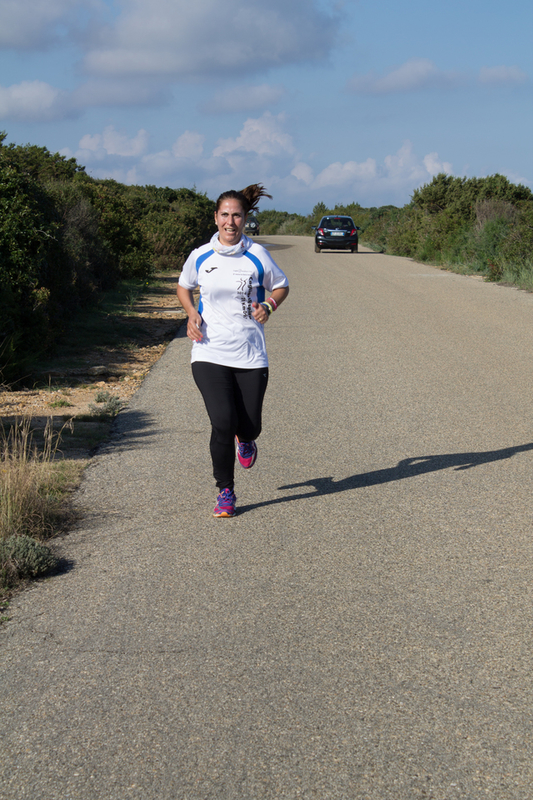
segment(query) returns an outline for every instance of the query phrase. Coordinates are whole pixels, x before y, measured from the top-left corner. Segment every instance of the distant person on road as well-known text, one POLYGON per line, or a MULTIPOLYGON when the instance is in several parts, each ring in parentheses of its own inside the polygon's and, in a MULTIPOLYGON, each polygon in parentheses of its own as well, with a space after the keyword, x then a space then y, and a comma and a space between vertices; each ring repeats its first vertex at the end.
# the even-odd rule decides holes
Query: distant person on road
POLYGON ((216 203, 215 222, 218 229, 209 242, 192 252, 184 265, 177 290, 178 298, 188 316, 187 335, 193 342, 191 361, 193 377, 202 395, 212 426, 210 446, 214 477, 219 491, 213 515, 217 517, 233 517, 236 513, 236 499, 234 487, 235 447, 240 465, 249 470, 258 458, 256 441, 261 431, 262 406, 268 380, 268 363, 263 326, 289 293, 288 279, 271 257, 267 250, 243 234, 248 213, 256 210, 261 196, 270 197, 261 184, 253 184, 240 191, 231 190, 221 194, 216 203), (200 287, 200 299, 198 309, 194 305, 193 290, 200 287))

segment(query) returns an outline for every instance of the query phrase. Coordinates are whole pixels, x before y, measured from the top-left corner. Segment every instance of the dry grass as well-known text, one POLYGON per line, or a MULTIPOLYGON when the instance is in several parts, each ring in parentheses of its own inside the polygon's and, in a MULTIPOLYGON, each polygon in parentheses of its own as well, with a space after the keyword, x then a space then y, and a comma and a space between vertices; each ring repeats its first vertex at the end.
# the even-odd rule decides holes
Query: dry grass
POLYGON ((483 229, 484 225, 488 222, 494 221, 502 219, 512 222, 516 219, 517 213, 516 209, 511 202, 501 199, 491 198, 477 202, 475 207, 476 215, 476 229, 479 231, 483 229))
POLYGON ((68 497, 79 484, 82 473, 94 449, 109 436, 111 421, 131 397, 186 317, 176 298, 175 290, 178 274, 164 274, 152 287, 123 284, 120 291, 106 295, 97 307, 78 314, 57 350, 56 356, 47 363, 39 363, 40 372, 32 378, 35 384, 30 388, 0 386, 0 623, 5 620, 1 610, 4 602, 23 581, 40 576, 54 561, 52 551, 45 542, 58 533, 68 531, 74 519, 68 497), (54 431, 54 423, 60 426, 66 410, 71 420, 54 431), (60 388, 52 391, 52 375, 60 388))
POLYGON ((48 499, 48 489, 52 471, 51 464, 55 450, 53 432, 48 424, 44 434, 44 445, 40 451, 34 441, 30 418, 26 418, 17 423, 6 432, 3 427, 0 442, 0 539, 4 539, 11 535, 27 535, 40 539, 48 538, 50 527, 49 517, 51 517, 48 499))
POLYGON ((0 590, 10 588, 16 583, 17 577, 27 577, 27 565, 18 561, 14 572, 12 560, 7 554, 13 552, 13 544, 18 537, 24 540, 24 552, 29 554, 39 548, 38 543, 48 539, 66 526, 70 520, 66 508, 65 500, 68 493, 76 484, 84 464, 58 459, 61 432, 54 432, 52 419, 48 424, 41 439, 37 443, 32 430, 30 418, 24 418, 7 430, 0 427, 0 590))

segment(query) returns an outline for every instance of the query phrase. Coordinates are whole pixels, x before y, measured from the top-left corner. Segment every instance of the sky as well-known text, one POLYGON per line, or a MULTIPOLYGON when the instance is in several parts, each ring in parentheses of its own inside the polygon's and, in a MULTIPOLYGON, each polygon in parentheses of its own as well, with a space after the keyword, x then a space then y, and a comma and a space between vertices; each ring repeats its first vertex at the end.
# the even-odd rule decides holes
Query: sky
POLYGON ((35 144, 76 159, 92 176, 133 184, 194 188, 215 200, 221 192, 261 181, 274 198, 260 206, 309 215, 318 201, 330 206, 359 202, 363 207, 408 204, 413 191, 441 172, 474 178, 500 173, 533 189, 533 3, 529 0, 460 0, 231 0, 0 0, 0 126, 10 143, 35 144))

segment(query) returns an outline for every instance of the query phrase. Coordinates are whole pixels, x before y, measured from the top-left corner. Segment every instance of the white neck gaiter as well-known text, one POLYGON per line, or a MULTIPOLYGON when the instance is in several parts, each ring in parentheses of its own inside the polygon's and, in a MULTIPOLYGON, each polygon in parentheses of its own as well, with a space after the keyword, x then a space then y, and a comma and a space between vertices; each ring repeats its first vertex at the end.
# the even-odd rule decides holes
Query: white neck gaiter
POLYGON ((220 254, 229 256, 239 254, 249 249, 253 241, 244 235, 243 235, 240 241, 235 245, 227 246, 220 244, 219 239, 219 233, 217 232, 211 237, 210 243, 214 251, 220 254))

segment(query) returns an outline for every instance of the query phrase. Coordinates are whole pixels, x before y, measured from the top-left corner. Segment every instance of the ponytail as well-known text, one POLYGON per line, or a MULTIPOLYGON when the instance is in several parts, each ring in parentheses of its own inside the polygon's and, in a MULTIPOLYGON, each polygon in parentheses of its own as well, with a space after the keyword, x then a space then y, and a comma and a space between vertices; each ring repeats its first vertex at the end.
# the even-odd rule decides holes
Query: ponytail
POLYGON ((230 190, 221 194, 218 199, 216 205, 216 211, 218 212, 221 204, 224 200, 233 199, 237 200, 241 203, 245 215, 258 210, 258 204, 261 197, 267 197, 272 199, 272 195, 268 194, 262 184, 253 184, 248 186, 240 191, 230 190))

